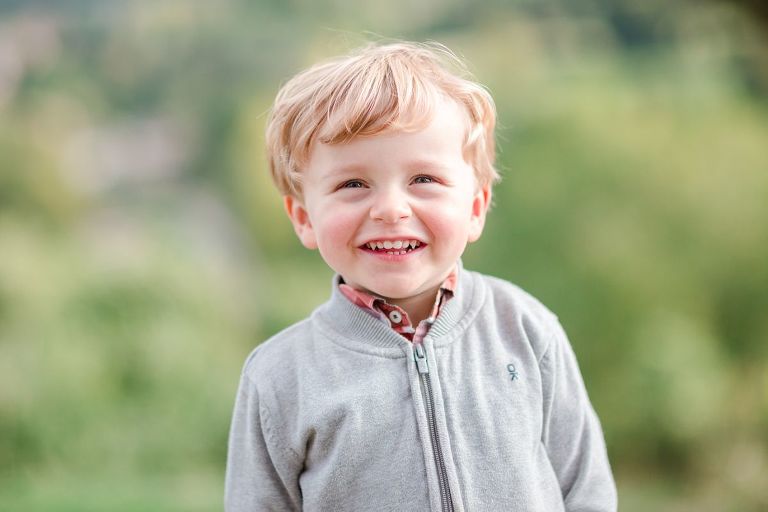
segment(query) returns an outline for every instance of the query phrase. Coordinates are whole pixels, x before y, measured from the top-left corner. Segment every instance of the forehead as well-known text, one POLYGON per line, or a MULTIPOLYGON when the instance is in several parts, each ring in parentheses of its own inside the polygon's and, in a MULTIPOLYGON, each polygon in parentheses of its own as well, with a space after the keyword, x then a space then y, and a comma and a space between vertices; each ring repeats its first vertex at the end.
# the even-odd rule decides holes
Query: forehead
POLYGON ((401 127, 395 126, 374 135, 358 136, 344 142, 334 143, 315 142, 310 149, 306 168, 337 168, 353 164, 376 162, 383 164, 403 160, 416 160, 424 162, 445 163, 452 160, 463 160, 463 150, 468 128, 468 114, 453 100, 444 100, 437 105, 430 116, 417 125, 401 127))

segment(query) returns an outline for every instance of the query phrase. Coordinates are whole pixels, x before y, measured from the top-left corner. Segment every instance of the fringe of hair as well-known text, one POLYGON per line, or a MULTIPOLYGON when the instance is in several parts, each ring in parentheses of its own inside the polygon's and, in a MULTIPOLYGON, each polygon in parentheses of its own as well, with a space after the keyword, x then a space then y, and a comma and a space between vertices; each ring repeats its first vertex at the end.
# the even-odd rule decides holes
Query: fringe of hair
POLYGON ((473 80, 462 61, 446 47, 437 43, 401 43, 382 45, 372 44, 361 48, 351 54, 318 64, 296 75, 280 89, 269 116, 266 135, 270 169, 274 181, 282 194, 302 198, 301 169, 307 162, 313 143, 342 144, 358 137, 370 136, 391 131, 416 131, 428 125, 437 107, 447 98, 457 102, 467 115, 467 127, 463 153, 466 161, 473 166, 480 185, 492 184, 500 179, 494 166, 495 156, 494 134, 496 115, 493 99, 485 88, 473 80))

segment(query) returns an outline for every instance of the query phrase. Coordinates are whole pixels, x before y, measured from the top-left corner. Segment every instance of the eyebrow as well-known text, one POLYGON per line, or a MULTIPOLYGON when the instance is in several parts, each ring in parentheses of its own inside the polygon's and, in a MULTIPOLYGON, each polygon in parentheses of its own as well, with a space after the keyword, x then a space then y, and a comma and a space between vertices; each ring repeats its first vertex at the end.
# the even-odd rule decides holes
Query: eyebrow
POLYGON ((352 163, 339 166, 334 166, 330 168, 326 172, 321 175, 321 178, 334 178, 340 176, 344 176, 352 174, 358 174, 366 170, 366 165, 358 163, 352 163))
MULTIPOLYGON (((354 163, 332 167, 326 172, 321 175, 321 179, 329 179, 344 176, 357 174, 365 172, 369 166, 368 164, 354 163)), ((421 159, 412 161, 406 163, 405 168, 411 171, 437 171, 444 170, 447 166, 443 163, 438 161, 426 160, 421 159)))
POLYGON ((407 163, 407 168, 416 170, 414 169, 429 171, 435 171, 444 170, 447 166, 443 162, 427 160, 417 160, 407 163))

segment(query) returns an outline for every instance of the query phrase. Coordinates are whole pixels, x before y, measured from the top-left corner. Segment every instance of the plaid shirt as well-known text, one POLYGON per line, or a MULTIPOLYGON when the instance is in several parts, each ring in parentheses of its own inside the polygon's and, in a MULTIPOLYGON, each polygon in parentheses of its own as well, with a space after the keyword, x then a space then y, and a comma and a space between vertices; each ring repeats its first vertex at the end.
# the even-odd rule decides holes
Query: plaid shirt
POLYGON ((356 289, 344 283, 340 284, 340 290, 351 302, 360 307, 373 316, 389 324, 392 329, 413 343, 421 343, 431 327, 445 302, 453 297, 457 280, 457 267, 453 270, 441 285, 436 295, 435 302, 429 317, 423 320, 414 328, 408 315, 403 309, 396 305, 390 304, 384 299, 356 289))

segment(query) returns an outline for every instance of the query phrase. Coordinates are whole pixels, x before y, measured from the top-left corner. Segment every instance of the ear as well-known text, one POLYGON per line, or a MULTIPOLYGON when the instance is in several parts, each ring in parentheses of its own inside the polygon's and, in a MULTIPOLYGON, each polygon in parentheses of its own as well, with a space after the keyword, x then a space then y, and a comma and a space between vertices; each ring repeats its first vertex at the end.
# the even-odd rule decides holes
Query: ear
POLYGON ((489 184, 479 187, 473 199, 469 231, 468 238, 468 242, 474 242, 480 238, 483 230, 487 211, 490 205, 491 197, 491 188, 489 184))
POLYGON ((287 214, 301 243, 308 249, 317 249, 317 242, 307 210, 300 200, 292 196, 284 196, 284 206, 287 214))

